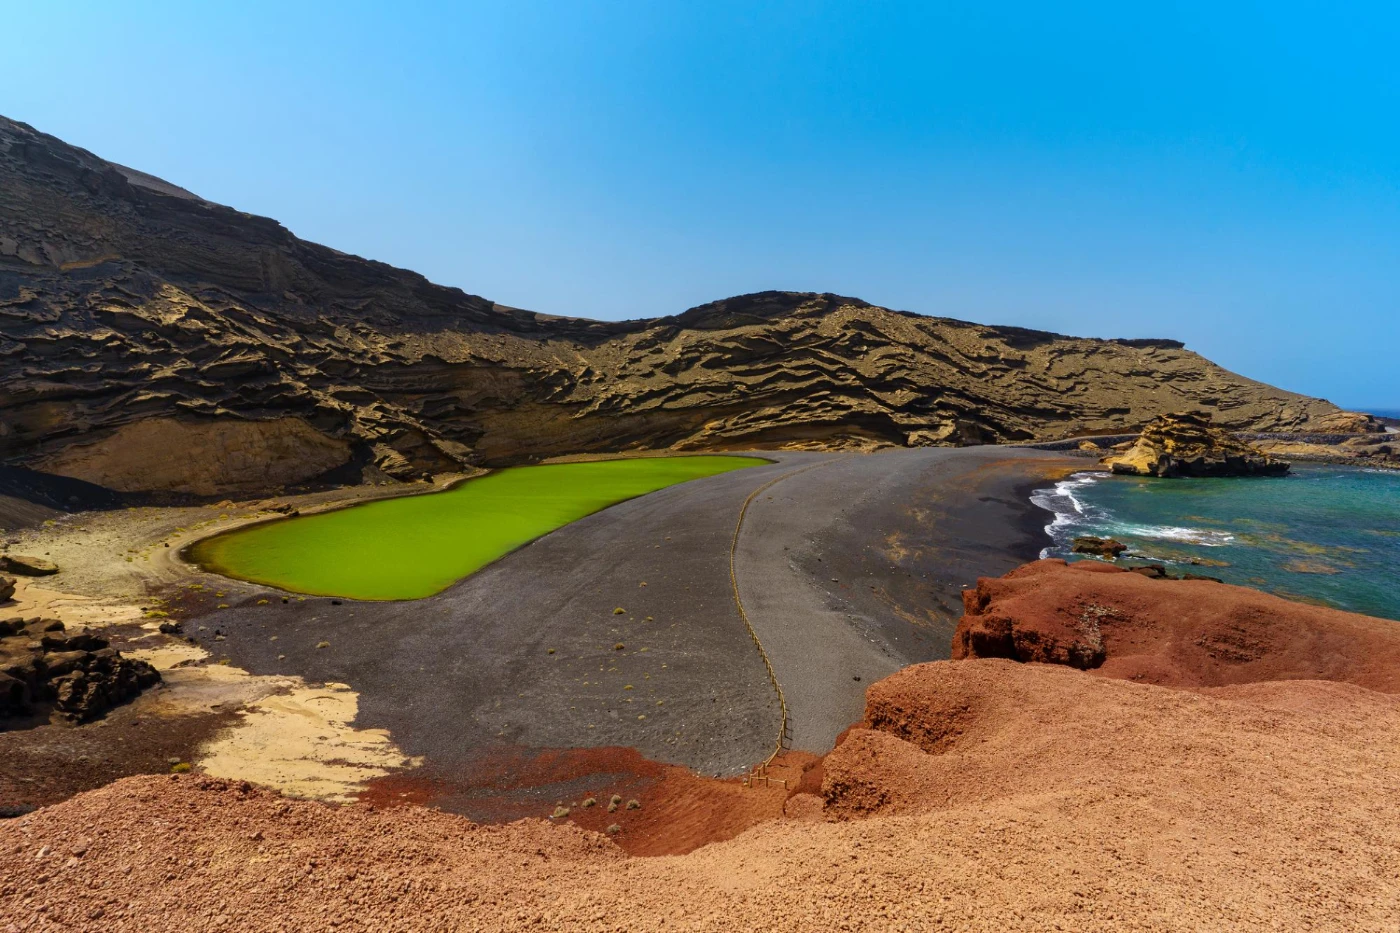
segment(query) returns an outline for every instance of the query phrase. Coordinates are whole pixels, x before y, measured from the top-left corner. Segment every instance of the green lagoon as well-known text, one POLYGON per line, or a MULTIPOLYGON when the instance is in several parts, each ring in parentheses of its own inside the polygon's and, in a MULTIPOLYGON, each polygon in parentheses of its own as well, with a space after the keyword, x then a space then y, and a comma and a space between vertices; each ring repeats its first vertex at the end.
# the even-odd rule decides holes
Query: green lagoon
POLYGON ((467 481, 447 491, 375 501, 333 511, 265 523, 208 538, 192 546, 187 557, 208 571, 300 593, 368 600, 416 599, 432 595, 515 549, 562 526, 617 503, 682 482, 769 462, 758 458, 729 456, 689 456, 581 462, 511 468, 467 481))

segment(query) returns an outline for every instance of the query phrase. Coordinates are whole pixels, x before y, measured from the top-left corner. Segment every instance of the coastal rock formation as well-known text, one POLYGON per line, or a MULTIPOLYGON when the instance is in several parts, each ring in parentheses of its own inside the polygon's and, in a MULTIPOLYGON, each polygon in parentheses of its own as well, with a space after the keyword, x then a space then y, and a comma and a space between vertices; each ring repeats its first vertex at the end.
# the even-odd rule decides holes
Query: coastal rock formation
POLYGON ((1071 563, 1049 558, 1026 565, 998 578, 982 578, 964 596, 966 611, 954 634, 953 658, 1006 658, 1094 668, 1099 675, 1171 687, 1193 689, 1288 679, 1330 680, 1388 693, 1400 693, 1400 623, 1287 600, 1255 590, 1202 579, 1155 579, 1132 570, 1094 561, 1071 563))
POLYGON ((1355 412, 1339 411, 1318 420, 1317 433, 1334 434, 1386 434, 1386 427, 1384 421, 1371 414, 1355 412))
POLYGON ((1209 415, 1198 412, 1177 412, 1160 416, 1147 425, 1136 442, 1124 452, 1101 461, 1115 473, 1155 477, 1256 476, 1276 476, 1289 472, 1290 463, 1274 459, 1262 451, 1236 439, 1223 429, 1213 426, 1209 415))
POLYGON ((619 323, 534 314, 431 283, 419 275, 300 240, 274 221, 234 211, 0 117, 0 455, 8 461, 126 491, 170 491, 207 495, 251 492, 324 476, 416 478, 424 472, 516 463, 558 454, 643 448, 728 449, 762 446, 950 445, 1070 437, 1140 425, 1165 411, 1189 407, 1209 411, 1225 427, 1290 433, 1350 419, 1334 405, 1242 379, 1169 340, 1096 340, 898 312, 832 294, 765 292, 705 304, 678 315, 619 323))
POLYGON ((1112 538, 1103 538, 1095 536, 1079 536, 1072 541, 1071 548, 1073 553, 1082 554, 1110 559, 1114 559, 1124 552, 1128 550, 1128 546, 1112 538))
POLYGON ((1310 460, 1384 469, 1400 469, 1400 435, 1393 433, 1368 433, 1337 440, 1333 437, 1327 437, 1327 443, 1301 438, 1257 440, 1255 445, 1271 456, 1286 457, 1295 460, 1310 460))
POLYGON ((32 715, 37 705, 50 704, 61 717, 78 723, 97 718, 111 708, 127 701, 161 680, 159 673, 147 662, 123 657, 104 639, 88 634, 66 635, 63 623, 54 620, 0 620, 0 718, 32 715))

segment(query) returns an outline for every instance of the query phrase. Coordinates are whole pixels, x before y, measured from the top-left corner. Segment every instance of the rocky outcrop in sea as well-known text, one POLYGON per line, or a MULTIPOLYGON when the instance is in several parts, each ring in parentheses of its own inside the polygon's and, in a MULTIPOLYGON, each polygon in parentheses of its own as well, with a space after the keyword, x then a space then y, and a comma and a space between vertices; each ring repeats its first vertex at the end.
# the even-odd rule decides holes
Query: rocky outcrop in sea
POLYGON ((1170 477, 1277 476, 1289 472, 1290 464, 1286 461, 1275 459, 1257 448, 1235 438, 1227 431, 1213 425, 1209 414, 1197 412, 1179 412, 1160 416, 1146 426, 1138 439, 1125 450, 1101 461, 1115 473, 1141 476, 1170 477))

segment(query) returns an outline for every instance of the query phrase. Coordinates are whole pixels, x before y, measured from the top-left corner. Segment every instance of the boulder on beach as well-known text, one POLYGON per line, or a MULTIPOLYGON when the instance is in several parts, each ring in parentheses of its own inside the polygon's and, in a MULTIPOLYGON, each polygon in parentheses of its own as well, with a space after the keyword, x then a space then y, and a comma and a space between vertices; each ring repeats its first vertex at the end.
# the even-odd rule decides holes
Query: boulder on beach
POLYGON ((59 571, 58 566, 51 561, 38 557, 10 554, 0 555, 0 569, 9 573, 26 576, 47 576, 55 574, 59 571))
POLYGON ((1276 476, 1289 472, 1290 464, 1286 461, 1274 459, 1264 452, 1235 438, 1226 431, 1213 426, 1208 415, 1194 412, 1181 412, 1159 416, 1147 425, 1136 442, 1120 454, 1106 458, 1101 462, 1115 473, 1141 476, 1170 477, 1276 476))

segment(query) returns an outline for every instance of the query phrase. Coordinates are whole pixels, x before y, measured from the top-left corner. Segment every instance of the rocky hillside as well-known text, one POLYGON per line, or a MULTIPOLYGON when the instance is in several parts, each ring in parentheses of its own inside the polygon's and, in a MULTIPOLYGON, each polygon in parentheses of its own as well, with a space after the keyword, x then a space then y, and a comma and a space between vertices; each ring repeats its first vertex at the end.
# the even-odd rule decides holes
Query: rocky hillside
POLYGON ((0 118, 0 455, 6 462, 126 491, 165 490, 209 495, 263 491, 325 475, 386 474, 400 478, 467 465, 498 465, 565 453, 648 448, 700 449, 779 445, 960 444, 1050 438, 1133 428, 1168 410, 1202 409, 1224 426, 1272 431, 1335 431, 1365 427, 1329 404, 1243 379, 1168 340, 1102 341, 914 315, 828 294, 769 292, 717 301, 670 317, 612 323, 534 314, 431 283, 416 274, 300 240, 274 221, 210 203, 181 188, 104 160, 18 123, 0 118))

